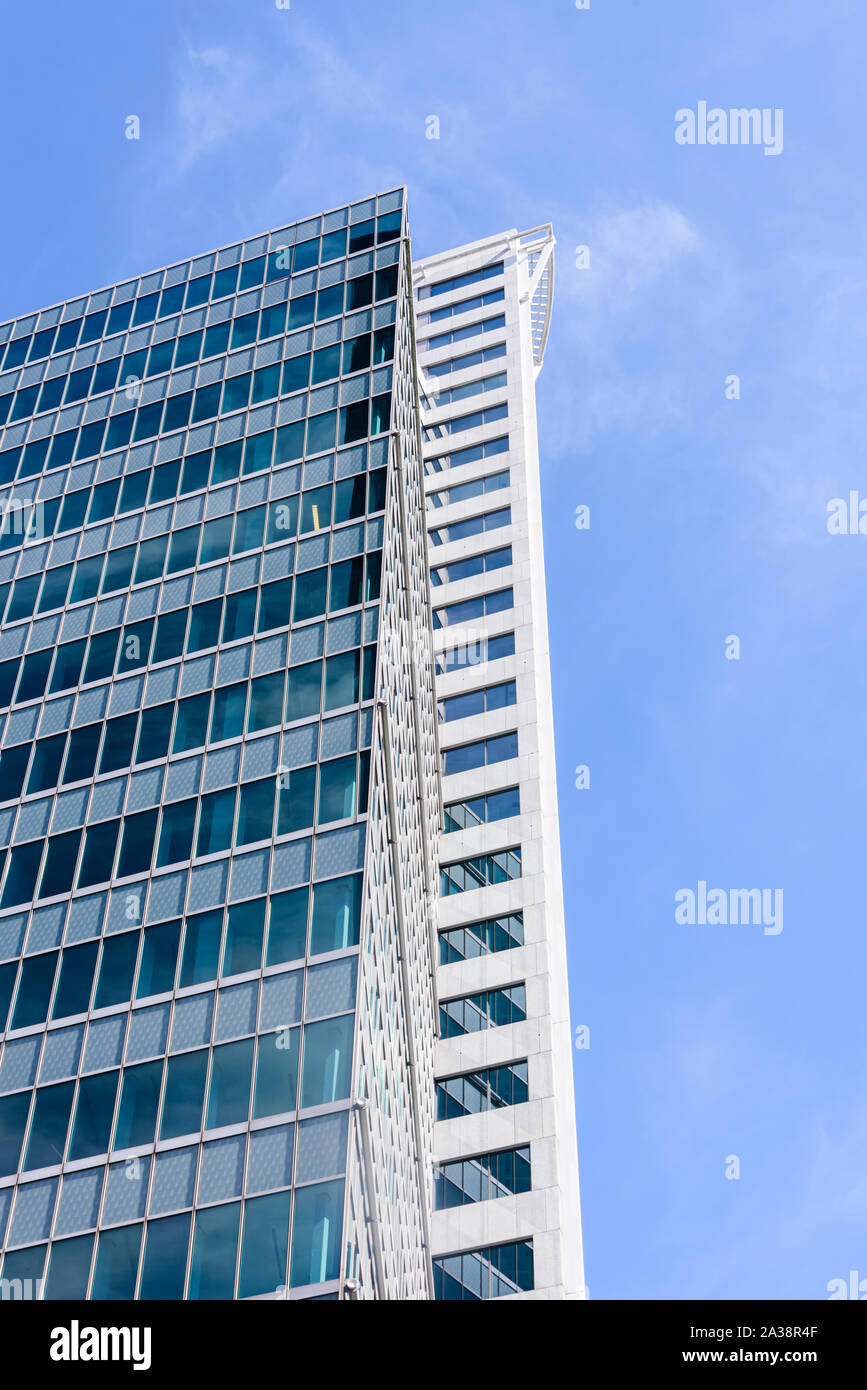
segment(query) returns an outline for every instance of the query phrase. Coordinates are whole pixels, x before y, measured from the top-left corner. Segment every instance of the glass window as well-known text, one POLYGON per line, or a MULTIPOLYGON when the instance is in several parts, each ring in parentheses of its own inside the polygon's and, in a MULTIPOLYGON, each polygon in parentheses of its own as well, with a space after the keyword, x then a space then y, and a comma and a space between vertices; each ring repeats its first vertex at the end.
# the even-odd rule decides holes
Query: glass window
POLYGON ((249 589, 226 596, 222 638, 223 642, 228 642, 252 635, 255 629, 255 614, 257 598, 257 589, 249 589))
MULTIPOLYGON (((231 906, 229 910, 222 974, 228 976, 260 969, 265 918, 266 898, 261 898, 231 906)), ((268 778, 268 782, 273 788, 273 783, 268 778)))
POLYGON ((211 1129, 246 1122, 248 1118, 254 1042, 253 1037, 215 1047, 213 1053, 207 1112, 206 1128, 211 1129))
POLYGON ((317 350, 313 355, 313 372, 312 381, 314 385, 322 383, 340 375, 341 347, 339 343, 325 348, 317 350))
POLYGON ((176 753, 205 745, 211 694, 207 692, 179 701, 177 708, 177 719, 172 750, 176 753))
MULTIPOLYGON (((157 851, 156 868, 187 859, 191 857, 197 803, 195 798, 164 806, 157 851)), ((204 743, 204 728, 198 741, 204 743)))
POLYGON ((322 763, 320 769, 319 805, 317 820, 318 825, 352 816, 356 813, 357 768, 356 755, 348 756, 322 763))
POLYGON ((99 773, 103 774, 131 765, 136 732, 138 724, 138 713, 133 713, 108 721, 99 766, 99 773))
POLYGON ((325 668, 325 692, 324 707, 327 711, 358 703, 359 697, 360 651, 354 650, 327 658, 325 668))
POLYGON ((28 1145, 24 1163, 24 1169, 36 1169, 62 1163, 66 1145, 66 1139, 75 1086, 75 1082, 65 1082, 57 1085, 37 1089, 28 1145))
POLYGON ((71 1239, 56 1241, 52 1244, 43 1298, 47 1300, 71 1300, 80 1301, 86 1298, 94 1240, 94 1234, 86 1234, 71 1239))
POLYGON ((290 1283, 294 1287, 325 1282, 338 1277, 340 1270, 340 1244, 342 1227, 344 1183, 341 1179, 296 1189, 290 1283))
POLYGON ((332 490, 330 485, 307 492, 302 495, 299 534, 321 530, 329 527, 331 523, 331 510, 332 490))
POLYGON ((327 566, 297 575, 295 582, 293 621, 298 622, 324 614, 326 607, 326 597, 328 573, 327 566))
POLYGON ((299 390, 306 389, 309 379, 311 358, 309 353, 304 355, 288 359, 283 363, 282 371, 281 394, 287 394, 299 390))
POLYGON ((69 1151, 69 1162, 108 1152, 119 1076, 119 1071, 110 1071, 82 1078, 79 1087, 69 1151))
POLYGON ((154 1141, 163 1068, 161 1059, 123 1070, 118 1116, 112 1148, 116 1151, 150 1144, 154 1141))
POLYGON ((167 1064, 166 1085, 159 1139, 168 1139, 199 1132, 201 1128, 205 1084, 209 1053, 208 1048, 170 1058, 167 1064))
POLYGON ((117 819, 88 827, 85 832, 84 845, 77 883, 80 888, 107 881, 111 878, 117 840, 121 822, 117 819))
POLYGON ((223 384, 221 411, 225 413, 240 409, 246 409, 249 399, 252 376, 250 372, 227 379, 223 384))
MULTIPOLYGON (((270 430, 247 436, 244 446, 242 473, 246 475, 270 467, 274 443, 274 430, 270 430)), ((257 544, 261 544, 261 536, 257 544)))
POLYGON ((270 839, 272 834, 275 791, 275 780, 271 776, 242 786, 240 792, 236 836, 236 844, 241 845, 270 839))
POLYGON ((282 835, 313 826, 316 767, 310 766, 281 773, 279 783, 277 835, 282 835))
POLYGON ((251 698, 248 722, 248 731, 255 731, 278 725, 282 722, 283 710, 284 675, 281 670, 266 676, 260 677, 251 682, 251 698))
POLYGON ((307 421, 307 434, 306 453, 313 454, 334 448, 336 434, 337 411, 333 411, 310 417, 307 421))
POLYGON ((236 789, 234 787, 206 795, 202 798, 196 849, 196 856, 205 856, 223 851, 231 847, 235 807, 236 789))
POLYGON ((199 1210, 196 1218, 188 1297, 192 1300, 229 1300, 233 1298, 240 1212, 240 1202, 199 1210))
POLYGON ((34 1281, 42 1278, 47 1245, 40 1245, 7 1253, 3 1262, 3 1269, 2 1274, 4 1279, 10 1281, 17 1279, 34 1281))
POLYGON ((26 1091, 12 1096, 0 1098, 0 1175, 7 1176, 17 1173, 31 1099, 31 1093, 26 1091))
POLYGON ((304 1056, 302 1072, 301 1108, 333 1102, 345 1098, 348 1094, 350 1081, 354 1025, 354 1013, 307 1025, 304 1031, 304 1056))
POLYGON ((185 305, 187 309, 201 305, 207 302, 211 293, 212 277, 209 273, 191 280, 187 284, 185 305))
POLYGON ((4 750, 0 758, 0 800, 4 801, 19 798, 30 758, 30 744, 21 744, 4 750))
MULTIPOLYGON (((217 975, 223 922, 222 909, 217 909, 186 918, 183 954, 179 984, 183 988, 216 979, 217 975)), ((234 799, 234 788, 230 792, 234 799)))
POLYGON ((136 755, 136 765, 156 759, 165 757, 168 751, 174 712, 174 706, 171 702, 146 709, 142 711, 136 755))
POLYGON ((232 549, 233 555, 261 547, 263 543, 263 536, 267 509, 264 505, 246 510, 238 514, 235 519, 232 549))
POLYGON ((271 897, 270 904, 266 961, 267 966, 303 958, 305 952, 309 893, 305 886, 271 897))
MULTIPOLYGON (((256 404, 275 398, 280 392, 280 363, 274 364, 261 368, 253 373, 252 403, 256 404)), ((275 332, 280 332, 283 330, 278 328, 275 332)), ((266 315, 271 311, 265 310, 266 315)), ((284 306, 275 306, 282 309, 284 306)))
POLYGON ((261 588, 260 593, 257 629, 259 633, 288 626, 290 622, 292 587, 292 578, 286 578, 265 585, 261 588))
POLYGON ((225 353, 228 349, 231 324, 227 321, 208 328, 205 332, 203 356, 205 358, 225 353))
POLYGON ((200 559, 202 564, 223 558, 228 555, 232 531, 233 519, 231 514, 208 522, 203 526, 200 559))
POLYGON ((313 891, 313 908, 310 951, 312 955, 343 949, 357 944, 359 940, 362 875, 355 874, 314 884, 313 891))
POLYGON ((357 556, 352 559, 333 565, 331 569, 331 582, 329 602, 329 612, 359 605, 362 601, 362 590, 364 575, 364 556, 357 556))
POLYGON ((151 864, 157 824, 158 812, 155 808, 125 817, 124 820, 117 874, 119 878, 148 871, 151 864))
POLYGON ((233 350, 237 348, 247 346, 256 341, 258 325, 258 312, 252 312, 234 319, 232 327, 231 345, 233 350))
MULTIPOLYGON (((174 988, 181 924, 179 919, 148 928, 144 933, 142 952, 135 997, 137 999, 169 992, 174 988)), ((195 801, 178 804, 187 807, 195 805, 195 801)))
POLYGON ((27 784, 27 794, 49 789, 57 784, 67 737, 65 733, 37 741, 34 747, 33 759, 27 784))
MULTIPOLYGON (((42 842, 37 841, 15 847, 10 855, 0 906, 4 908, 28 902, 33 898, 40 863, 42 856, 42 842)), ((13 1026, 24 1026, 17 1023, 13 1026)))
POLYGON ((294 1111, 296 1107, 298 1069, 301 1029, 293 1026, 260 1036, 258 1044, 253 1114, 254 1119, 294 1111))
POLYGON ((102 1231, 99 1235, 91 1295, 93 1300, 131 1300, 134 1296, 142 1229, 140 1224, 102 1231))
POLYGON ((238 1297, 245 1298, 272 1292, 285 1285, 289 1224, 290 1193, 286 1191, 248 1200, 245 1205, 240 1277, 238 1297))
POLYGON ((130 931, 108 937, 104 940, 94 1007, 98 1009, 126 1002, 132 998, 132 986, 139 945, 139 931, 130 931))
POLYGON ((191 1213, 184 1213, 148 1223, 139 1294, 139 1300, 181 1300, 183 1296, 191 1219, 191 1213))
POLYGON ((29 1027, 47 1020, 58 957, 58 951, 48 953, 25 958, 22 964, 19 986, 12 1022, 12 1029, 29 1027))
POLYGON ((87 1012, 91 995, 99 942, 89 942, 63 951, 57 990, 52 1010, 52 1020, 87 1012))
POLYGON ((187 646, 188 651, 194 652, 218 645, 222 611, 222 599, 215 599, 194 606, 191 611, 190 625, 187 646))

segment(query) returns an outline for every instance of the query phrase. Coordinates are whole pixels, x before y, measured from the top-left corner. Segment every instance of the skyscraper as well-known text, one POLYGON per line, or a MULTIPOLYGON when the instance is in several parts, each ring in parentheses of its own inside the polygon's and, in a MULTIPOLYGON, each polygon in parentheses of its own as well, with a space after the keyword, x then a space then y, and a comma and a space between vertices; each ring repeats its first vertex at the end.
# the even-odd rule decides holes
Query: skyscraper
MULTIPOLYGON (((416 1299, 453 1295, 434 1252, 446 1234, 431 1199, 436 1141, 437 962, 455 944, 437 928, 439 835, 442 812, 409 239, 402 190, 394 190, 0 326, 0 506, 0 850, 0 1233, 4 1297, 416 1299)), ((550 1221, 522 1216, 571 1177, 556 1154, 559 1119, 536 1126, 529 1114, 556 1094, 543 1078, 561 1003, 541 1009, 542 955, 558 947, 556 915, 526 929, 536 953, 513 955, 548 1050, 525 1046, 510 1101, 533 1162, 515 1158, 519 1197, 484 1204, 515 1207, 521 1245, 532 1245, 536 1288, 555 1297, 571 1289, 550 1221)), ((539 824, 523 823, 508 860, 539 853, 539 824)), ((526 1286, 526 1254, 511 1287, 506 1263, 485 1297, 526 1286)), ((462 967, 444 966, 441 979, 463 984, 462 967)), ((460 1230, 462 1253, 475 1235, 472 1223, 460 1230)))
POLYGON ((583 1297, 575 1123, 542 536, 542 523, 534 383, 543 361, 551 314, 554 237, 549 225, 521 234, 510 232, 425 259, 414 267, 444 807, 438 989, 441 1040, 438 1045, 434 1257, 438 1297, 583 1297))

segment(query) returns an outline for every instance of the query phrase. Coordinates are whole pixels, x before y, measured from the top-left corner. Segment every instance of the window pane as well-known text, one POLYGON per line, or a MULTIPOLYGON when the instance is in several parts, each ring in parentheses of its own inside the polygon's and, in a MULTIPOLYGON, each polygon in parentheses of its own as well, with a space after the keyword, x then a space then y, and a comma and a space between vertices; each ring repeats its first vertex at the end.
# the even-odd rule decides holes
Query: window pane
POLYGON ((294 1027, 259 1036, 253 1114, 254 1119, 293 1111, 296 1107, 297 1083, 301 1028, 294 1027))
POLYGON ((69 1162, 108 1152, 111 1132, 119 1073, 113 1071, 83 1078, 80 1083, 69 1153, 69 1162))
POLYGON ((149 928, 144 933, 141 961, 135 997, 139 999, 153 995, 169 992, 174 988, 174 983, 181 926, 180 919, 149 928))
POLYGON ((245 1208, 240 1277, 238 1296, 244 1298, 272 1292, 285 1285, 289 1222, 290 1192, 281 1192, 247 1201, 245 1208))
POLYGON ((271 839, 274 813, 275 780, 270 777, 253 783, 248 783, 241 787, 236 832, 236 844, 241 845, 271 839))
POLYGON ((185 930, 184 947, 179 985, 183 988, 216 979, 222 933, 223 913, 219 909, 187 918, 185 930))
POLYGON ((58 986, 52 1011, 52 1020, 87 1012, 91 993, 99 942, 92 942, 63 951, 58 986))
POLYGON ((304 665, 291 668, 289 672, 286 718, 288 722, 304 718, 319 712, 320 707, 322 672, 322 661, 315 661, 304 665))
POLYGON ((247 698, 247 685, 245 681, 234 685, 215 690, 210 732, 209 742, 214 743, 239 736, 243 733, 247 698))
POLYGON ((82 1300, 86 1297, 94 1240, 94 1234, 89 1234, 66 1240, 56 1241, 52 1244, 43 1298, 49 1300, 82 1300))
POLYGON ((321 825, 336 820, 348 818, 355 814, 356 802, 357 763, 355 755, 346 757, 320 764, 320 785, 317 824, 321 825))
POLYGON ((270 905, 266 966, 298 959, 304 956, 307 931, 308 889, 304 887, 273 896, 270 905))
POLYGON ((163 1061, 159 1060, 124 1070, 117 1123, 112 1148, 118 1150, 151 1144, 154 1139, 163 1067, 163 1061))
POLYGON ((283 718, 283 701, 284 675, 282 670, 254 680, 251 685, 251 701, 248 725, 248 731, 254 731, 279 725, 283 718))
POLYGON ((243 1040, 222 1045, 214 1048, 207 1111, 206 1128, 211 1129, 246 1122, 249 1110, 254 1040, 249 1038, 243 1040))
POLYGON ((132 985, 138 952, 140 934, 136 930, 105 938, 94 1005, 98 1009, 126 1002, 132 998, 132 985))
POLYGON ((312 1024, 305 1028, 301 1099, 302 1108, 336 1101, 347 1097, 350 1079, 354 1022, 354 1013, 312 1024))
POLYGON ((188 1297, 192 1300, 232 1300, 234 1290, 240 1202, 198 1211, 196 1219, 188 1297))
POLYGON ((190 1212, 148 1223, 139 1294, 139 1300, 179 1300, 183 1298, 191 1218, 190 1212))
POLYGON ((142 1229, 141 1224, 103 1231, 99 1237, 91 1295, 93 1300, 131 1300, 134 1296, 142 1229))
POLYGON ((327 659, 326 664, 325 692, 324 709, 330 710, 358 703, 359 696, 359 679, 360 653, 356 649, 327 659))
POLYGON ((310 953, 317 954, 346 948, 359 943, 361 888, 362 879, 360 873, 315 884, 313 890, 313 908, 310 953))
POLYGON ((266 902, 265 897, 230 907, 222 972, 223 977, 260 969, 266 902))
POLYGON ((58 1164, 63 1161, 67 1133, 75 1086, 73 1082, 37 1089, 29 1141, 24 1162, 24 1169, 34 1169, 58 1164))
POLYGON ((164 1105, 159 1139, 167 1139, 200 1132, 208 1058, 207 1049, 172 1057, 168 1062, 164 1105))
POLYGON ((298 1189, 296 1193, 292 1246, 291 1285, 295 1287, 324 1282, 338 1277, 339 1270, 344 1184, 342 1179, 298 1189))
POLYGON ((84 848, 78 875, 78 886, 84 888, 111 879, 117 840, 121 822, 115 820, 88 827, 85 833, 84 848))
POLYGON ((0 1176, 14 1175, 17 1171, 32 1094, 28 1091, 8 1097, 0 1099, 0 1176))
POLYGON ((223 791, 213 793, 202 798, 196 849, 197 857, 220 852, 231 847, 235 808, 236 788, 230 788, 223 791))
POLYGON ((48 1015, 48 1007, 55 976, 58 955, 57 951, 26 958, 23 962, 17 997, 11 1025, 13 1029, 28 1027, 44 1022, 48 1015))
POLYGON ((159 867, 191 858, 191 854, 197 801, 194 797, 187 800, 169 805, 163 808, 161 826, 155 866, 159 867))
POLYGON ((282 773, 279 782, 277 835, 281 835, 312 826, 313 820, 315 789, 315 765, 282 773))
POLYGON ((150 868, 157 823, 158 811, 153 809, 125 817, 117 873, 119 878, 146 871, 150 868))

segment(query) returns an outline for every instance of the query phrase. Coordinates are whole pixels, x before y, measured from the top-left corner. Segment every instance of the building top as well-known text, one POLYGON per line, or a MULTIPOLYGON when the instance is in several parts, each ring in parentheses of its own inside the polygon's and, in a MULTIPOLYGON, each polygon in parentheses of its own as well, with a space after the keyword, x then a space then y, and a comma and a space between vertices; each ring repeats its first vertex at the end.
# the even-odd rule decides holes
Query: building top
POLYGON ((104 309, 139 296, 176 285, 205 274, 227 268, 364 222, 373 217, 402 210, 406 201, 405 185, 355 202, 213 249, 191 258, 183 259, 126 280, 115 282, 83 295, 71 296, 52 305, 0 322, 0 344, 53 326, 62 321, 104 309))

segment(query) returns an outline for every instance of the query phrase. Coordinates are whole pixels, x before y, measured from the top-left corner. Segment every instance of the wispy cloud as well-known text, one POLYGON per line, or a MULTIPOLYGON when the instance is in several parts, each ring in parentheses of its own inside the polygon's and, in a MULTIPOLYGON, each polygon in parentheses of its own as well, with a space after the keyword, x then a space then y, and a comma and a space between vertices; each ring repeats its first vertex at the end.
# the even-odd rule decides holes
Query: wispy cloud
POLYGON ((558 252, 554 314, 556 332, 565 342, 565 351, 557 355, 570 373, 556 368, 554 430, 546 430, 546 444, 554 455, 586 452, 611 429, 655 431, 683 418, 683 380, 657 356, 637 355, 630 366, 626 350, 629 344, 644 341, 679 312, 689 313, 685 260, 701 261, 706 252, 697 228, 679 208, 663 201, 647 200, 635 206, 606 211, 579 220, 573 209, 563 212, 557 224, 558 252))

